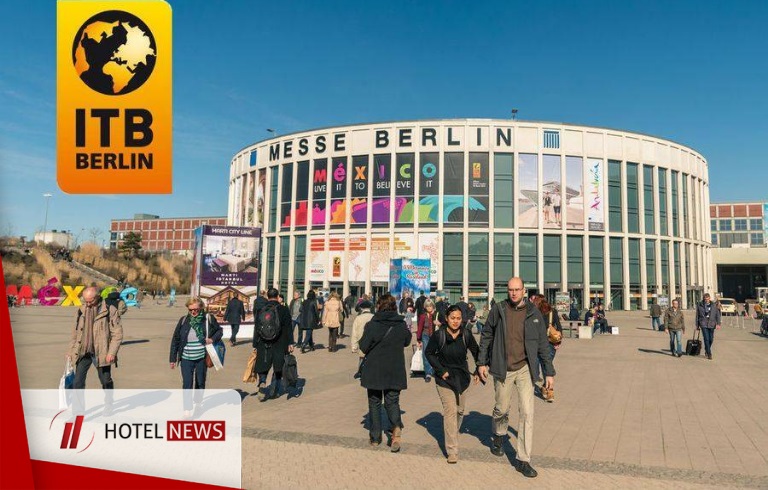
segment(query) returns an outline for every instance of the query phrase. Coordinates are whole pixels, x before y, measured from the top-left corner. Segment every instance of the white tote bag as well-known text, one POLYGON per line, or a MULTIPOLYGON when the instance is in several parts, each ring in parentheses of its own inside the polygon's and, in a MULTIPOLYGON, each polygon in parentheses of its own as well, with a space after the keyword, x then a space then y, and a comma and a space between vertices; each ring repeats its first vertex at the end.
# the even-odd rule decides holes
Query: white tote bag
POLYGON ((60 380, 58 393, 59 403, 59 409, 63 410, 67 409, 69 405, 68 394, 68 389, 72 384, 74 380, 74 370, 71 363, 71 359, 67 358, 64 372, 60 380))
POLYGON ((420 349, 416 349, 413 355, 410 368, 411 372, 423 372, 424 368, 422 350, 420 349))

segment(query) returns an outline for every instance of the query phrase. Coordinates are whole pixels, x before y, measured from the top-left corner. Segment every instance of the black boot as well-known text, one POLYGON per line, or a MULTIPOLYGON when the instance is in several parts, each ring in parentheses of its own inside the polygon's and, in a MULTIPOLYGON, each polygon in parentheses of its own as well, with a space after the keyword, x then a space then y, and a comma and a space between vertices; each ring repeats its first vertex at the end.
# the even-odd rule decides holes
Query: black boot
POLYGON ((500 457, 504 455, 503 445, 504 441, 504 436, 494 434, 493 436, 491 450, 492 454, 500 457))

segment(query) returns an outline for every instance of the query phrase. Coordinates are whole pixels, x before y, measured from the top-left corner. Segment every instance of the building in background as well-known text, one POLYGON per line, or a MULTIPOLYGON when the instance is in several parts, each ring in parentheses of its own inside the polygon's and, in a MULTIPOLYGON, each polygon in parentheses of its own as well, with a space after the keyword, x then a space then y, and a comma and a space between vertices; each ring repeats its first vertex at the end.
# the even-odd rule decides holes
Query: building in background
POLYGON ((54 244, 69 249, 75 245, 75 239, 71 232, 62 230, 58 231, 54 229, 44 233, 42 232, 36 232, 34 236, 34 240, 39 243, 50 244, 54 244))
POLYGON ((598 300, 615 309, 646 309, 657 295, 680 296, 683 306, 692 305, 706 291, 713 291, 712 260, 708 229, 709 186, 707 161, 697 151, 672 141, 625 131, 557 123, 480 119, 380 122, 309 130, 260 141, 237 152, 230 163, 228 225, 263 227, 261 288, 272 285, 287 293, 312 287, 336 289, 343 293, 384 292, 388 286, 390 258, 431 258, 431 290, 445 290, 452 302, 465 295, 481 308, 492 298, 505 298, 508 278, 521 275, 529 292, 543 292, 553 303, 557 292, 568 291, 580 307, 598 300))
POLYGON ((226 225, 227 217, 196 217, 174 218, 161 218, 157 215, 141 214, 136 214, 133 219, 112 219, 110 227, 110 248, 118 248, 122 241, 125 234, 132 231, 142 235, 142 249, 151 252, 191 253, 194 247, 194 230, 201 225, 226 225))
POLYGON ((710 204, 710 220, 713 264, 713 268, 716 272, 716 289, 723 297, 732 298, 739 302, 743 302, 748 299, 757 299, 756 288, 768 286, 768 219, 768 202, 734 202, 710 204))

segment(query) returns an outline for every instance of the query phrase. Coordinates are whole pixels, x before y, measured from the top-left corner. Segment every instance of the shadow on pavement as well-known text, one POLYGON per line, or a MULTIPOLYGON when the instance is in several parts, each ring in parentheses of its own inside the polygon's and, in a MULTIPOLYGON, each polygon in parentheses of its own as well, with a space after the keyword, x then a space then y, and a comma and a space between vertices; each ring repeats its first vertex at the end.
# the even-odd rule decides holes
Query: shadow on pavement
POLYGON ((139 339, 135 340, 129 340, 121 342, 121 346, 123 346, 135 344, 141 344, 150 342, 150 340, 148 339, 139 339))
POLYGON ((650 353, 659 354, 667 356, 671 355, 671 351, 664 349, 666 350, 654 350, 648 349, 638 348, 638 351, 645 353, 650 353))

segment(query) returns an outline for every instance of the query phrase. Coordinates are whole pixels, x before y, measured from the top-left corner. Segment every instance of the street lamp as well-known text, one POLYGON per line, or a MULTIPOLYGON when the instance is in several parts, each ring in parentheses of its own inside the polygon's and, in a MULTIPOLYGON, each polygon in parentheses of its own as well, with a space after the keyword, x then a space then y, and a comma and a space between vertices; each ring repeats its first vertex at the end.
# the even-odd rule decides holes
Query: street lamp
POLYGON ((511 111, 512 116, 512 120, 516 120, 517 112, 518 114, 518 109, 513 108, 511 111))
POLYGON ((275 129, 269 128, 267 128, 266 131, 270 133, 272 133, 273 137, 277 137, 278 135, 275 129))
POLYGON ((42 239, 44 244, 45 244, 46 238, 47 226, 48 212, 50 199, 53 195, 50 193, 44 193, 43 196, 46 200, 46 207, 44 225, 43 233, 43 237, 42 239))

